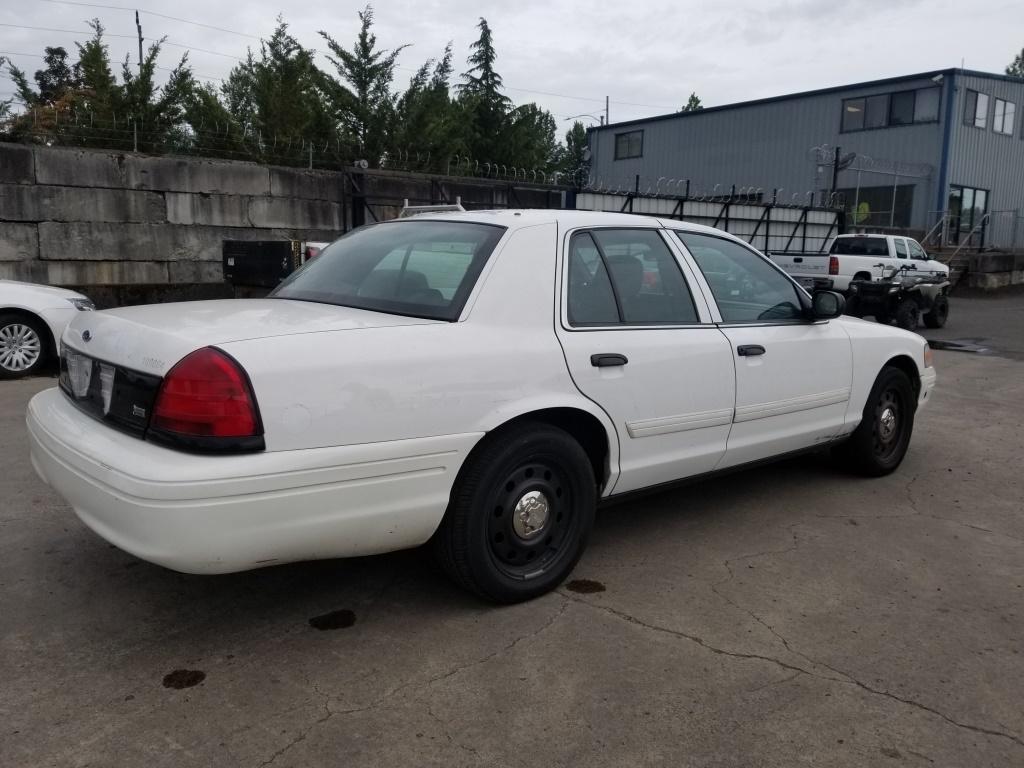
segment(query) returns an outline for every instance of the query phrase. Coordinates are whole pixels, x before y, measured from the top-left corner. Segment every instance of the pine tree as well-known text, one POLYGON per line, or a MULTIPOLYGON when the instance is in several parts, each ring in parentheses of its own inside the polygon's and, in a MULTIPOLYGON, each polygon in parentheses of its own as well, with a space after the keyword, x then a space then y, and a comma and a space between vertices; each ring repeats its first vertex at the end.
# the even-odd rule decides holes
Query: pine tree
POLYGON ((1005 72, 1007 75, 1024 79, 1024 49, 1015 57, 1012 63, 1006 67, 1005 72))
POLYGON ((340 101, 338 116, 355 139, 363 156, 373 166, 378 165, 388 146, 390 130, 394 123, 395 111, 395 99, 391 91, 396 60, 404 45, 389 51, 378 48, 376 36, 372 32, 374 13, 370 5, 358 14, 361 24, 360 32, 351 51, 345 49, 324 31, 320 32, 333 56, 327 56, 337 71, 338 79, 327 75, 336 101, 340 101))
POLYGON ((703 107, 701 100, 694 92, 691 92, 687 102, 680 110, 682 112, 692 112, 701 110, 703 107))
POLYGON ((490 27, 482 16, 478 22, 479 38, 470 47, 472 52, 468 58, 470 69, 462 75, 463 82, 458 85, 459 99, 468 121, 466 143, 469 152, 479 163, 490 162, 511 165, 513 161, 501 139, 506 130, 506 120, 511 104, 510 98, 501 93, 502 79, 494 67, 497 56, 490 27))

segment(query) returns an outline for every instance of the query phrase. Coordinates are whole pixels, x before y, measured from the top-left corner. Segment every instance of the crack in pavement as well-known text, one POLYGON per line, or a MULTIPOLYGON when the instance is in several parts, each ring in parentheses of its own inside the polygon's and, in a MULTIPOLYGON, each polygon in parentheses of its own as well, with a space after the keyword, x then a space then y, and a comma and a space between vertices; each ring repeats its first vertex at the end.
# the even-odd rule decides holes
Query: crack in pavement
POLYGON ((788 527, 794 540, 793 545, 781 550, 769 550, 746 555, 722 562, 729 574, 725 579, 711 585, 712 591, 729 604, 746 614, 769 631, 791 653, 801 658, 813 667, 823 667, 839 677, 825 675, 769 656, 731 651, 711 645, 701 637, 647 622, 617 609, 560 593, 569 599, 646 629, 686 639, 713 653, 730 657, 764 661, 794 672, 789 680, 803 674, 819 679, 855 686, 871 694, 884 697, 938 717, 954 726, 976 733, 1006 739, 1024 748, 1024 740, 1015 734, 959 721, 943 712, 927 705, 906 697, 868 685, 847 672, 813 658, 791 646, 788 639, 755 613, 741 606, 719 591, 718 587, 732 580, 735 576, 730 563, 796 551, 799 544, 799 539, 793 528, 803 523, 795 523, 788 527))
MULTIPOLYGON (((310 687, 318 694, 325 697, 324 702, 325 714, 310 724, 294 738, 258 765, 258 768, 267 768, 287 752, 307 739, 313 730, 338 715, 346 715, 364 712, 378 708, 401 692, 411 688, 422 690, 464 671, 486 663, 501 655, 510 651, 522 642, 537 636, 551 627, 565 612, 569 605, 569 600, 565 599, 561 607, 552 617, 536 630, 520 636, 501 648, 479 659, 457 666, 446 672, 421 682, 412 681, 395 687, 367 705, 345 709, 331 709, 332 696, 319 690, 319 687, 309 678, 310 687)), ((464 749, 470 749, 464 745, 455 743, 464 749)), ((434 716, 428 706, 428 715, 434 716)))

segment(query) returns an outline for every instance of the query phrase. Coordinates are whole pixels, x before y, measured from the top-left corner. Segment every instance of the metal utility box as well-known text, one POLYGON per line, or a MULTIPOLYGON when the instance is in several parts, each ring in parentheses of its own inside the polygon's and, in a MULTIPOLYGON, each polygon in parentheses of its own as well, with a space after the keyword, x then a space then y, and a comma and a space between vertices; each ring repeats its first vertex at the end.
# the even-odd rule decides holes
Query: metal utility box
POLYGON ((299 264, 293 241, 223 241, 222 260, 224 279, 235 286, 274 288, 297 268, 299 264))

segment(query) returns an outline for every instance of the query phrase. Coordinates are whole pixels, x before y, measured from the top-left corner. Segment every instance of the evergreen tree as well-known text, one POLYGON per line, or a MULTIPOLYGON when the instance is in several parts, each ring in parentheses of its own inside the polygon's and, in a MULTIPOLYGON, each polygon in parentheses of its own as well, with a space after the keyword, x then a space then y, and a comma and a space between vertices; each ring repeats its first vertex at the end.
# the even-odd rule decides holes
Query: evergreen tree
POLYGON ((589 163, 587 159, 588 139, 587 132, 582 122, 576 120, 572 127, 565 135, 565 146, 561 154, 558 169, 562 176, 562 181, 577 186, 583 186, 589 171, 589 163))
POLYGON ((701 100, 694 92, 691 92, 687 102, 680 110, 682 112, 692 112, 701 110, 703 107, 701 100))
MULTIPOLYGON (((324 78, 313 62, 313 51, 305 48, 289 33, 287 23, 279 16, 275 30, 268 40, 261 41, 259 58, 249 51, 245 60, 234 67, 222 88, 224 105, 232 120, 225 129, 217 126, 219 144, 229 139, 232 131, 245 137, 255 159, 267 162, 302 164, 313 150, 322 153, 324 147, 337 148, 339 139, 336 122, 332 119, 325 95, 324 78)), ((198 103, 205 103, 201 95, 198 103)))
POLYGON ((501 93, 502 79, 494 67, 497 56, 490 27, 482 16, 477 24, 481 34, 470 47, 471 51, 468 61, 470 69, 461 76, 463 81, 458 87, 460 102, 467 119, 466 143, 469 154, 482 163, 487 161, 510 165, 512 160, 502 141, 506 120, 511 104, 507 96, 501 93))
POLYGON ((1024 79, 1024 49, 1015 57, 1012 63, 1006 67, 1005 72, 1007 75, 1024 79))
POLYGON ((397 100, 392 141, 393 154, 412 167, 423 170, 443 169, 450 157, 467 153, 462 138, 463 119, 458 104, 451 99, 449 92, 452 69, 452 52, 450 42, 440 60, 425 62, 410 80, 408 88, 397 100))
POLYGON ((345 49, 325 31, 320 32, 333 56, 327 56, 336 69, 338 78, 325 74, 335 103, 336 116, 356 141, 361 155, 373 166, 378 166, 389 145, 389 133, 395 121, 395 101, 391 88, 396 60, 404 45, 389 51, 378 48, 376 36, 372 33, 373 9, 369 5, 358 14, 361 24, 360 32, 351 51, 345 49))

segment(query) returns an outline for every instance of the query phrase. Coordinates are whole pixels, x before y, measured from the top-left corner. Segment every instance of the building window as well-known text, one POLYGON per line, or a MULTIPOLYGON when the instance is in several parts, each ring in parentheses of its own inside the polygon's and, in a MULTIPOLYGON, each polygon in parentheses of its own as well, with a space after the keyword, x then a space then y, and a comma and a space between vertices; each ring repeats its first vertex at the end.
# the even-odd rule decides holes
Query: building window
POLYGON ((935 87, 931 87, 917 90, 914 111, 914 121, 919 123, 924 122, 936 122, 939 118, 939 113, 941 93, 941 88, 935 87))
POLYGON ((890 96, 889 125, 905 125, 914 123, 914 117, 915 95, 914 91, 906 91, 902 92, 894 93, 890 96))
POLYGON ((865 120, 865 99, 860 98, 858 99, 848 99, 843 101, 843 109, 841 130, 844 132, 864 130, 865 120))
POLYGON ((937 122, 939 118, 939 105, 941 94, 941 88, 935 87, 924 88, 843 100, 841 131, 848 132, 919 123, 937 122))
POLYGON ((615 135, 615 160, 643 157, 643 130, 639 130, 623 133, 619 133, 615 135))
POLYGON ((995 132, 1012 136, 1014 132, 1015 108, 1015 103, 996 98, 995 101, 993 127, 995 132))
POLYGON ((980 92, 968 89, 965 96, 965 103, 964 124, 970 126, 985 129, 987 126, 989 95, 980 92))

